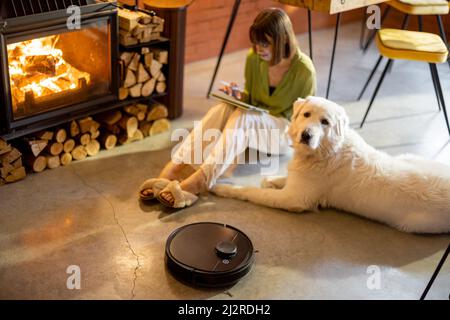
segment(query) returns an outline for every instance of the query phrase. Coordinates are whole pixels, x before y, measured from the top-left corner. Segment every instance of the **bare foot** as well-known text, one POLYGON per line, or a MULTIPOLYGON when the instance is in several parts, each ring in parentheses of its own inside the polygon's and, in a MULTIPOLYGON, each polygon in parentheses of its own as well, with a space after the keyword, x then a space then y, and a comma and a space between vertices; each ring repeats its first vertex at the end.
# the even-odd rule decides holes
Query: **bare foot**
MULTIPOLYGON (((206 190, 206 177, 202 170, 199 169, 187 179, 183 180, 180 184, 181 189, 197 195, 197 194, 206 190)), ((163 198, 167 202, 173 205, 175 200, 173 196, 170 191, 166 191, 160 193, 159 197, 163 198)))

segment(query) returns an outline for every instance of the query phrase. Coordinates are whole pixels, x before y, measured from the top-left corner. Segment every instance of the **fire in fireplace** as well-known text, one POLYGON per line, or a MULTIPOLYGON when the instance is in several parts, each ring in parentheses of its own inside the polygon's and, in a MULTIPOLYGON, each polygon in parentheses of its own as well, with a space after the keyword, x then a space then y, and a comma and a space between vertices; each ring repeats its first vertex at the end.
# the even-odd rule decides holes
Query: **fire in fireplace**
POLYGON ((26 6, 27 1, 18 1, 8 0, 0 5, 0 67, 2 74, 0 95, 3 103, 0 107, 0 135, 18 136, 46 127, 57 125, 73 118, 102 111, 112 106, 117 99, 118 81, 117 58, 118 54, 116 9, 112 5, 95 0, 73 1, 56 0, 48 1, 32 1, 36 6, 26 6), (81 24, 79 29, 69 30, 66 23, 70 15, 66 8, 73 2, 80 4, 81 24))

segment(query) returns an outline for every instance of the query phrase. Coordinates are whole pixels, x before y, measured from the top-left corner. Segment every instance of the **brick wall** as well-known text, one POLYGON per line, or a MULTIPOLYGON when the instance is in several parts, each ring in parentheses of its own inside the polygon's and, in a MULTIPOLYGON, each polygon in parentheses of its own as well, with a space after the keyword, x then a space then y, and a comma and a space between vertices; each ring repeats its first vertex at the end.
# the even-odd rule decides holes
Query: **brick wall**
MULTIPOLYGON (((220 50, 234 2, 234 0, 197 0, 187 9, 186 48, 186 53, 185 58, 187 63, 217 56, 220 50)), ((288 13, 291 18, 296 33, 307 32, 307 14, 305 9, 281 5, 274 1, 270 0, 242 0, 238 14, 235 21, 234 26, 227 45, 226 52, 230 52, 249 47, 248 30, 257 14, 263 9, 269 7, 281 7, 288 13)), ((318 29, 326 27, 334 26, 335 20, 335 16, 331 16, 323 13, 313 13, 313 28, 318 29)), ((345 14, 342 21, 343 23, 361 18, 361 11, 356 10, 345 14)))
MULTIPOLYGON (((195 0, 187 10, 186 40, 185 63, 216 57, 219 53, 226 30, 234 0, 195 0)), ((296 34, 307 32, 307 13, 305 9, 282 5, 272 0, 242 0, 226 49, 226 53, 231 52, 249 47, 248 30, 257 14, 264 8, 273 6, 282 8, 290 15, 296 34)), ((335 26, 335 16, 331 16, 325 13, 313 12, 313 30, 331 27, 335 26)), ((384 27, 399 27, 404 16, 392 9, 389 18, 384 27)), ((354 21, 360 21, 362 14, 362 9, 344 13, 341 20, 342 24, 354 21)), ((435 16, 424 17, 424 31, 438 33, 435 16)), ((450 15, 442 16, 448 38, 450 34, 450 15)), ((417 19, 412 16, 409 29, 417 30, 417 19)), ((120 0, 125 3, 134 3, 134 0, 120 0)), ((359 38, 359 34, 354 36, 356 42, 359 38)))

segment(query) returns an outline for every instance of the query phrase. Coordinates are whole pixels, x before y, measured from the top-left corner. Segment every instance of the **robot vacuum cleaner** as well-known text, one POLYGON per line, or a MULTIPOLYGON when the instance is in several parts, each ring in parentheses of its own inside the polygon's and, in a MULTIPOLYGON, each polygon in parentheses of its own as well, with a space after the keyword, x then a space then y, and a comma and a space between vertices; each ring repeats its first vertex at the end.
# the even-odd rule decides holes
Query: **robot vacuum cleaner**
POLYGON ((167 268, 174 277, 180 281, 194 286, 207 287, 227 287, 235 284, 250 271, 252 265, 254 260, 254 251, 252 242, 243 232, 231 226, 224 224, 208 222, 190 224, 179 228, 170 234, 166 243, 165 256, 165 260, 167 268))

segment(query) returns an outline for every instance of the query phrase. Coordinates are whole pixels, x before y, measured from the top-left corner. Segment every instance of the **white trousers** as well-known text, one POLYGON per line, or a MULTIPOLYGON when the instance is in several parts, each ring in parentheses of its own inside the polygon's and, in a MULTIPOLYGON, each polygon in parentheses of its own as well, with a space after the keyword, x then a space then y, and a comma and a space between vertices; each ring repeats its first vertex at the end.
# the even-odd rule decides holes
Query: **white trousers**
POLYGON ((195 169, 202 169, 207 179, 207 189, 211 188, 219 177, 233 164, 242 163, 242 156, 245 163, 245 150, 249 148, 273 155, 285 154, 289 148, 289 137, 287 133, 289 121, 282 117, 276 117, 269 114, 252 111, 247 111, 224 103, 220 103, 210 109, 200 122, 194 122, 194 128, 172 152, 172 162, 177 163, 183 163, 191 165, 195 169))

